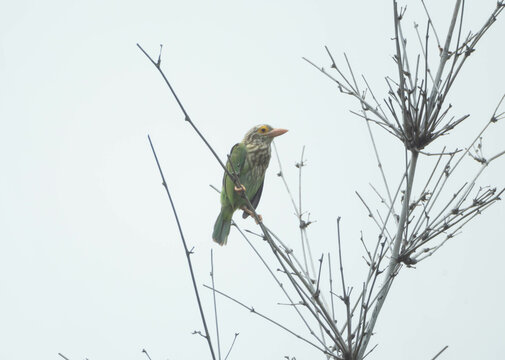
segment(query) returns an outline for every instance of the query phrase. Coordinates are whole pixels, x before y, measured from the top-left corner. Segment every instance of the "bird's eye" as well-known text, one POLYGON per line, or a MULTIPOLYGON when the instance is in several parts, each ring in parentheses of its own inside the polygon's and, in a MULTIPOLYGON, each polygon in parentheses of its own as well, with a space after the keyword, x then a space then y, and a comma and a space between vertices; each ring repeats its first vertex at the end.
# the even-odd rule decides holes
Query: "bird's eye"
POLYGON ((266 133, 267 131, 267 127, 265 126, 261 126, 258 130, 259 133, 266 133))

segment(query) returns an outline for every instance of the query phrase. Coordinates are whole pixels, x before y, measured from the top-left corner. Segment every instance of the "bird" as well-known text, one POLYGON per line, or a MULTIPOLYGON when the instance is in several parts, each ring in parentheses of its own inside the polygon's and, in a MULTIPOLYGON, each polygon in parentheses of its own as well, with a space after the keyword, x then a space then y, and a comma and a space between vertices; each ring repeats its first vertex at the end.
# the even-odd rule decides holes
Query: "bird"
MULTIPOLYGON (((274 138, 287 132, 288 130, 280 128, 275 128, 266 124, 262 124, 254 127, 247 132, 241 142, 234 145, 231 150, 226 166, 229 173, 237 175, 241 186, 237 187, 226 171, 223 177, 221 195, 221 210, 216 220, 213 231, 212 239, 220 245, 226 245, 230 229, 233 213, 238 209, 243 210, 243 218, 254 214, 247 206, 247 202, 242 196, 243 191, 255 210, 258 205, 262 193, 266 169, 268 167, 271 155, 271 144, 274 138)), ((261 216, 258 217, 261 222, 261 216)))

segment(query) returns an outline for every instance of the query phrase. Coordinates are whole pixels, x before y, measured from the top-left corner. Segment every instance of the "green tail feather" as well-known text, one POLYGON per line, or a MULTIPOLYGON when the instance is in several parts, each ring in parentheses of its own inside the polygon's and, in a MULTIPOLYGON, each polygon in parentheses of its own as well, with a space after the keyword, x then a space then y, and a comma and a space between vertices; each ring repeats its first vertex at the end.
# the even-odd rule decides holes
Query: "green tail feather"
POLYGON ((222 208, 220 213, 216 220, 214 227, 213 233, 212 237, 214 241, 220 245, 226 245, 228 235, 230 231, 231 221, 233 213, 227 208, 222 208))

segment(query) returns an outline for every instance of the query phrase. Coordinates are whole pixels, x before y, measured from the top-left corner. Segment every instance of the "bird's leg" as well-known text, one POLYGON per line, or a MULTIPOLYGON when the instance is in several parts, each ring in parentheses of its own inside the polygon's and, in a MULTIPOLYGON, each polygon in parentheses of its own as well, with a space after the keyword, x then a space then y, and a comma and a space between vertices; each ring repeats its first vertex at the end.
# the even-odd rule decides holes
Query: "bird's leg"
POLYGON ((234 186, 234 189, 235 191, 240 193, 241 192, 245 192, 246 190, 245 186, 241 184, 240 183, 240 187, 234 186))
MULTIPOLYGON (((246 206, 242 206, 241 209, 242 210, 248 214, 253 218, 255 218, 253 211, 249 210, 246 206)), ((260 224, 258 223, 262 222, 262 216, 258 214, 257 213, 258 220, 255 219, 256 224, 260 224)))

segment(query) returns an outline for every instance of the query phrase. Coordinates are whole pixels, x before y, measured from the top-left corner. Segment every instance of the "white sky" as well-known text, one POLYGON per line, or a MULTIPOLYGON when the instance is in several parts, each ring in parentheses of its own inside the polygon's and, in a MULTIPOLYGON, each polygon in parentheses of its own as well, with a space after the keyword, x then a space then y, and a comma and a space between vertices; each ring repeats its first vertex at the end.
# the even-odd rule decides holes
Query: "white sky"
MULTIPOLYGON (((248 246, 233 228, 226 248, 211 243, 212 227, 219 210, 218 196, 208 184, 220 185, 223 171, 183 118, 157 71, 134 45, 138 42, 155 57, 160 43, 164 43, 163 66, 194 121, 222 157, 254 124, 267 123, 291 130, 276 141, 291 188, 297 191, 297 170, 294 166, 304 145, 309 166, 303 169, 303 206, 317 222, 309 228, 315 254, 336 250, 336 217, 342 216, 345 267, 350 283, 359 289, 365 267, 359 242, 360 229, 370 242, 378 235, 354 193, 355 189, 377 204, 368 182, 381 186, 365 124, 347 111, 358 106, 339 92, 336 86, 301 59, 302 55, 330 68, 323 45, 328 45, 342 66, 344 50, 348 54, 357 74, 365 73, 378 95, 385 93, 384 75, 394 75, 391 1, 175 1, 2 1, 0 16, 0 166, 0 359, 59 359, 58 351, 71 359, 147 359, 140 351, 147 348, 153 360, 210 359, 205 341, 190 332, 202 329, 180 239, 147 142, 148 132, 155 143, 189 243, 197 251, 193 257, 199 284, 210 282, 210 248, 214 248, 216 287, 303 333, 304 329, 292 310, 275 304, 286 301, 248 246)), ((478 219, 437 254, 414 269, 405 269, 394 285, 376 328, 374 359, 430 359, 445 345, 450 345, 442 359, 502 359, 505 332, 503 302, 504 205, 499 203, 478 219)), ((438 141, 428 150, 439 151, 444 145, 464 147, 485 124, 504 91, 505 70, 503 66, 505 23, 501 17, 472 54, 451 96, 456 115, 470 113, 472 117, 449 137, 438 141)), ((286 354, 301 359, 323 358, 315 350, 226 300, 219 297, 220 329, 224 353, 236 332, 240 333, 229 359, 282 359, 286 354)), ((272 160, 259 210, 268 225, 296 249, 299 241, 296 219, 279 177, 277 163, 272 160)), ((396 184, 402 170, 403 156, 398 142, 376 131, 388 177, 396 184)), ((496 5, 494 0, 467 3, 467 29, 477 30, 496 5)), ((504 124, 498 122, 484 139, 484 153, 489 156, 503 149, 504 124)), ((444 36, 452 5, 427 1, 440 36, 444 36)), ((505 159, 500 159, 482 176, 481 185, 505 186, 505 159)), ((405 24, 410 34, 414 23, 426 24, 418 2, 410 1, 405 24)), ((213 334, 210 292, 201 290, 213 334)), ((241 226, 257 230, 252 220, 236 217, 241 226)), ((468 175, 476 172, 478 165, 469 160, 468 175)), ((264 242, 257 247, 266 251, 264 242)))

